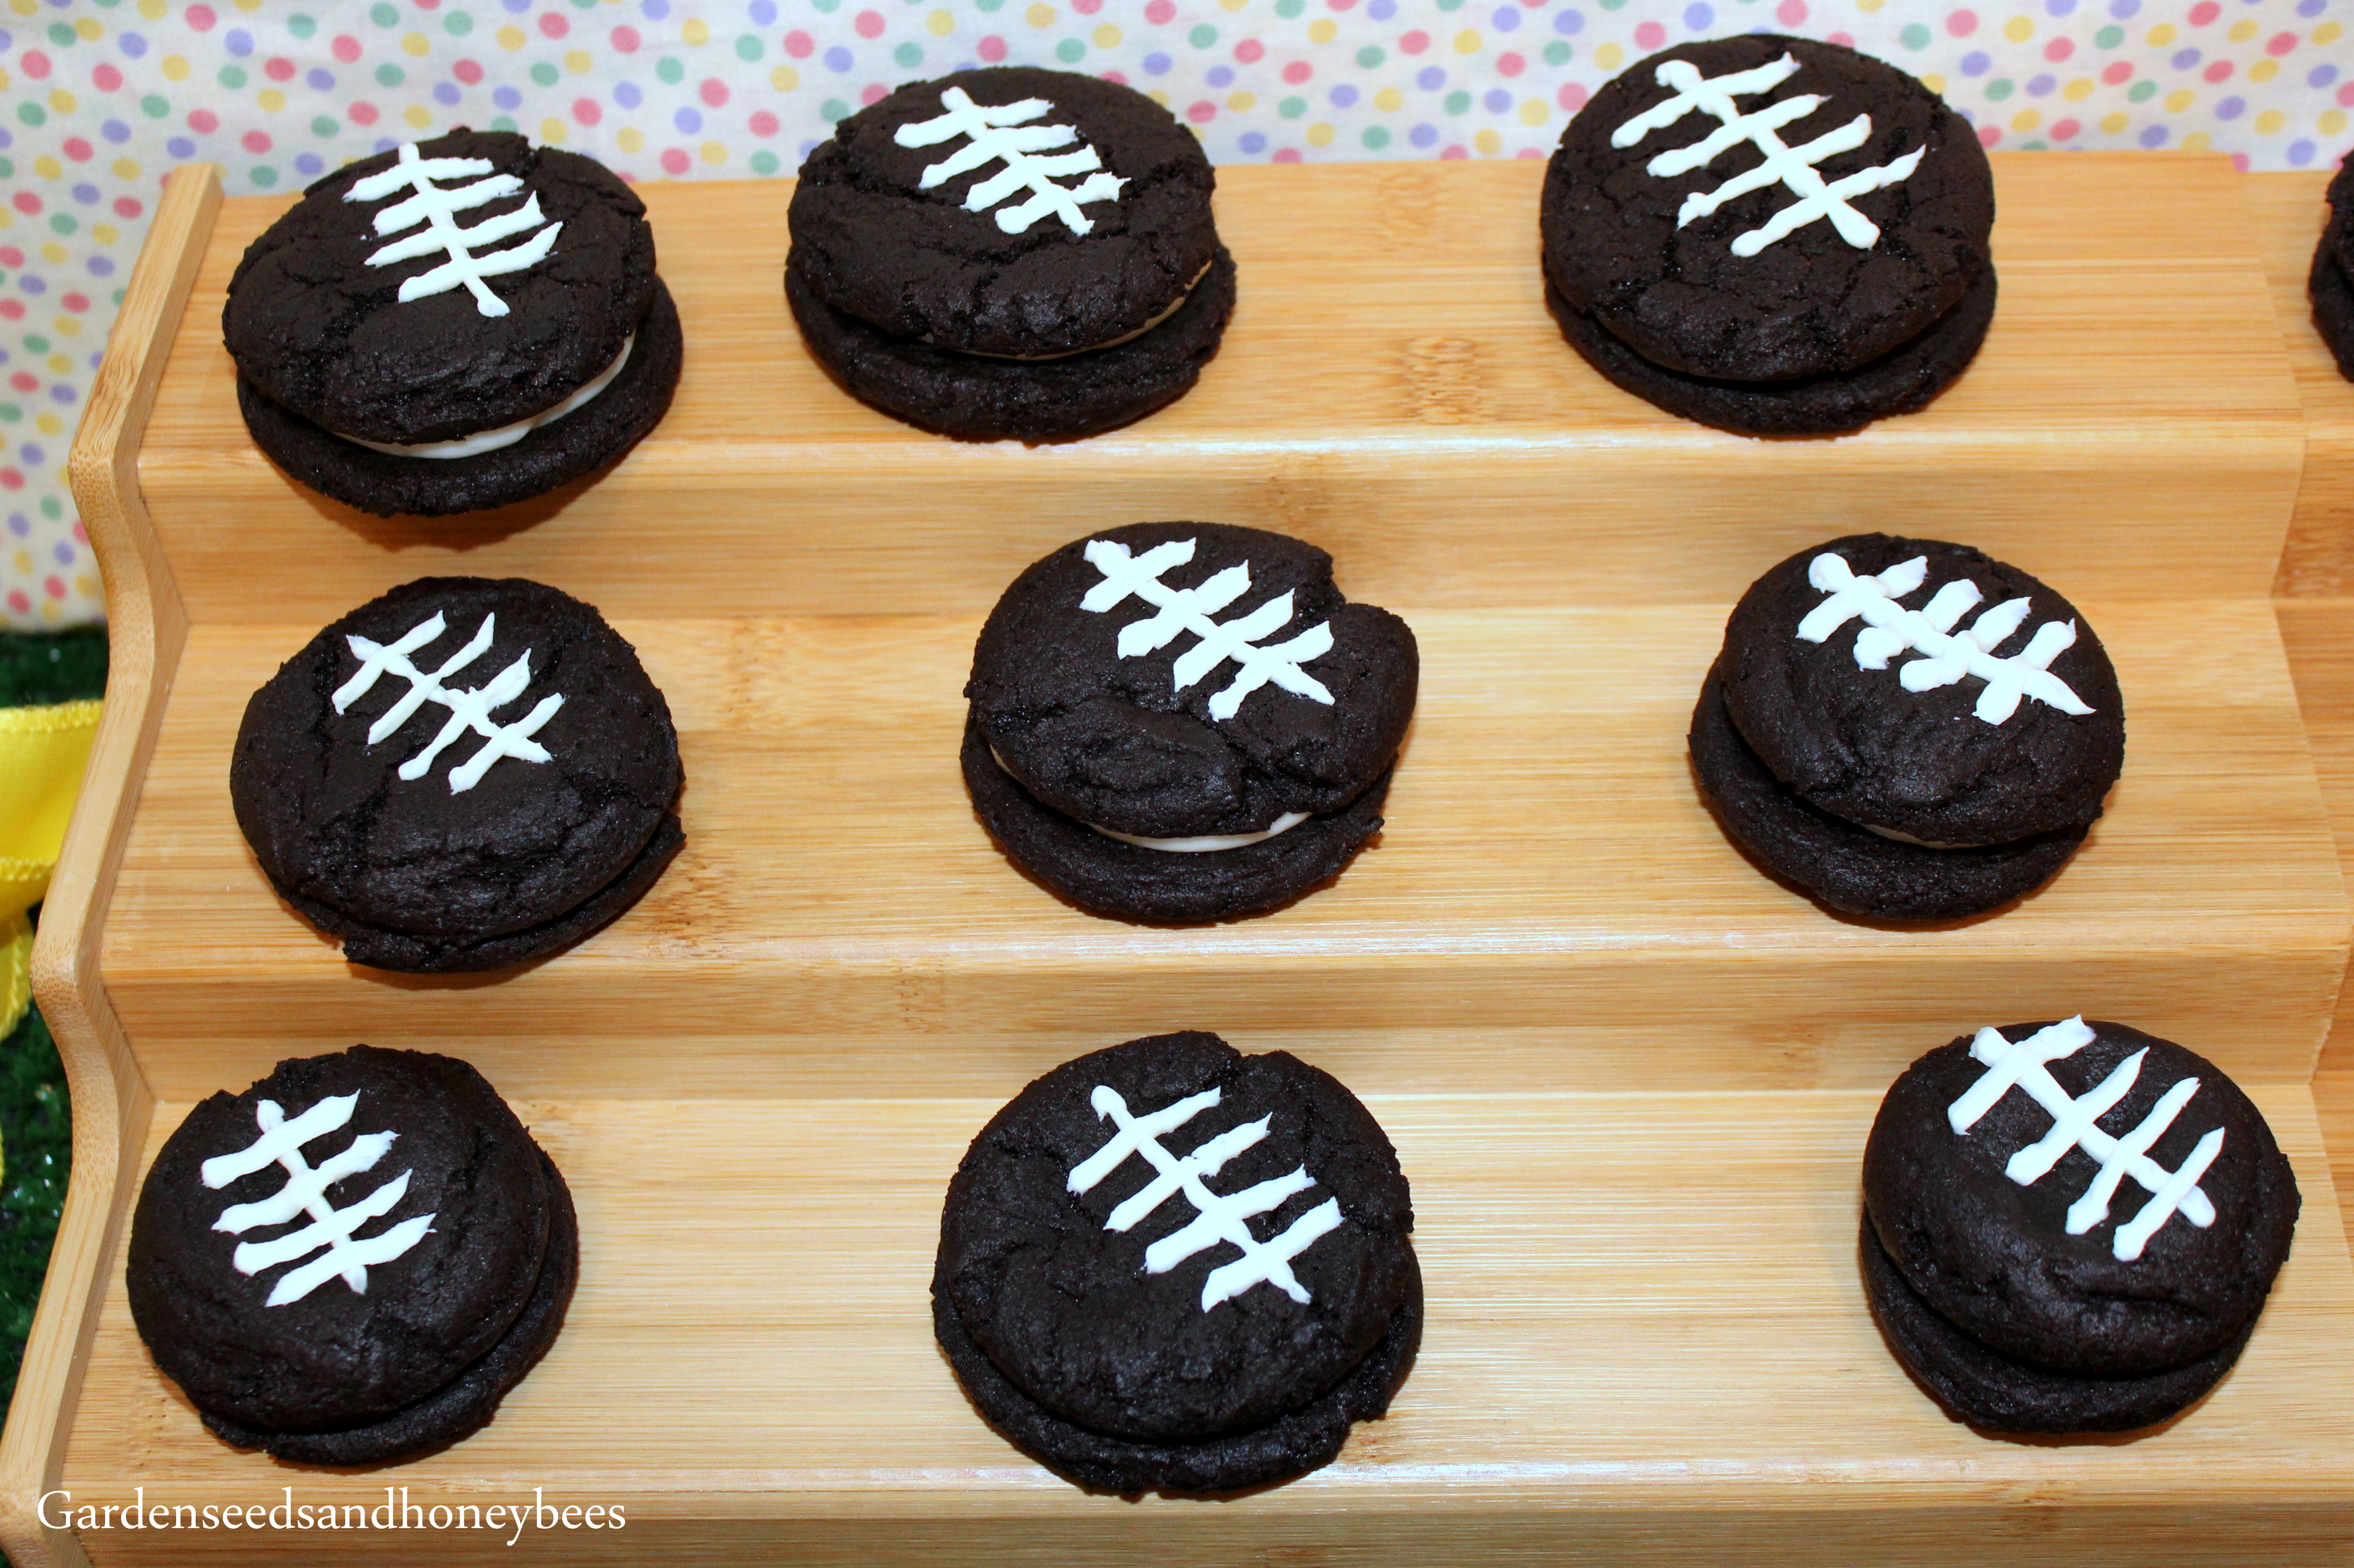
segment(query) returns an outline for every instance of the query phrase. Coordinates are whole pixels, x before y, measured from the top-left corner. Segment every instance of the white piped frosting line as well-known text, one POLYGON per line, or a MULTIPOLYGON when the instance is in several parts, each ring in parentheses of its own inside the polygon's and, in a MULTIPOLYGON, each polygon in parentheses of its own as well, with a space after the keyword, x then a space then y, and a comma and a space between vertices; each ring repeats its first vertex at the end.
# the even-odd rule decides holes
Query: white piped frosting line
MULTIPOLYGON (((1267 829, 1246 833, 1167 838, 1155 838, 1133 835, 1083 821, 1081 825, 1098 834, 1140 847, 1169 853, 1209 853, 1245 847, 1273 838, 1310 820, 1310 813, 1294 811, 1280 815, 1267 829)), ((1020 781, 992 745, 989 747, 991 758, 1002 771, 1020 781)))
POLYGON ((593 400, 618 376, 631 355, 634 342, 634 333, 626 337, 617 356, 603 371, 553 407, 514 423, 443 441, 406 445, 379 442, 331 431, 344 440, 390 455, 437 460, 466 458, 511 446, 540 428, 562 418, 593 400))

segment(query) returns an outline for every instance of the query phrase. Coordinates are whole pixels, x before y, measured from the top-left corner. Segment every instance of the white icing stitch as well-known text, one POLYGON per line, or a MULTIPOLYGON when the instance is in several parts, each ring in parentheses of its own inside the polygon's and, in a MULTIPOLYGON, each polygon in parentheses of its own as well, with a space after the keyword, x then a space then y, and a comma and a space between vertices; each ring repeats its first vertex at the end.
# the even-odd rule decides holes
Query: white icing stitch
POLYGON ((1002 159, 1005 167, 970 188, 962 205, 966 211, 982 212, 1024 189, 1031 193, 1029 200, 998 210, 994 219, 1002 232, 1022 233, 1049 213, 1061 217, 1075 235, 1089 234, 1094 222, 1078 212, 1081 206, 1115 199, 1127 181, 1101 170, 1101 159, 1090 144, 1044 158, 1035 155, 1079 141, 1075 126, 1027 124, 1055 108, 1047 99, 1028 99, 1000 106, 977 106, 961 88, 949 88, 941 95, 945 113, 929 121, 902 124, 894 134, 896 144, 907 148, 929 146, 964 135, 970 143, 923 171, 917 188, 929 190, 955 176, 1002 159), (1055 184, 1054 177, 1089 172, 1086 180, 1073 188, 1055 184))
POLYGON ((345 1149, 314 1170, 301 1154, 302 1145, 348 1123, 358 1097, 356 1094, 324 1098, 289 1122, 275 1100, 258 1101, 255 1116, 262 1136, 243 1150, 204 1160, 199 1174, 207 1189, 217 1189, 275 1162, 288 1173, 285 1184, 270 1198, 225 1208, 212 1229, 236 1235, 255 1227, 282 1224, 307 1213, 313 1224, 269 1241, 239 1243, 232 1257, 233 1266, 246 1276, 327 1249, 280 1278, 263 1305, 270 1308, 301 1299, 331 1277, 340 1276, 355 1293, 366 1294, 368 1266, 394 1260, 414 1246, 431 1228, 432 1213, 412 1217, 376 1236, 354 1242, 353 1232, 397 1206, 407 1192, 411 1172, 405 1171, 349 1207, 336 1210, 324 1194, 344 1178, 375 1168, 398 1136, 387 1130, 356 1137, 345 1149))
POLYGON ((466 666, 490 648, 494 636, 494 614, 487 613, 473 639, 429 674, 418 669, 408 656, 442 635, 447 624, 439 611, 389 646, 358 635, 346 635, 347 647, 362 661, 360 669, 332 696, 334 712, 344 713, 387 671, 411 683, 408 691, 372 724, 366 742, 371 747, 398 730, 424 702, 430 701, 449 708, 450 716, 432 742, 398 769, 400 779, 412 781, 428 773, 440 752, 469 728, 483 737, 485 743, 450 773, 451 793, 471 789, 503 756, 535 763, 549 762, 552 754, 531 738, 564 705, 564 695, 549 694, 519 721, 501 726, 489 715, 521 696, 531 681, 529 649, 482 687, 468 690, 445 687, 443 679, 466 666))
POLYGON ((1113 1209, 1104 1228, 1123 1234, 1180 1192, 1197 1212, 1194 1220, 1145 1249, 1144 1270, 1156 1275, 1221 1242, 1235 1245, 1242 1255, 1209 1272, 1199 1302, 1204 1311, 1262 1283, 1279 1288, 1301 1304, 1310 1298, 1289 1266, 1291 1260, 1342 1223, 1337 1199, 1331 1199, 1297 1218, 1283 1233, 1262 1244, 1252 1234, 1247 1221, 1317 1184, 1301 1168, 1228 1195, 1211 1192, 1203 1181, 1267 1135, 1270 1117, 1235 1127, 1205 1141, 1180 1159, 1162 1148, 1158 1139, 1220 1102, 1221 1091, 1214 1087, 1140 1118, 1131 1118, 1122 1096, 1106 1085, 1094 1088, 1089 1106, 1118 1129, 1108 1141, 1071 1171, 1067 1185, 1073 1194, 1084 1194, 1132 1155, 1142 1156, 1156 1171, 1153 1180, 1113 1209))
POLYGON ((376 201, 404 188, 414 192, 408 198, 377 210, 373 218, 374 233, 385 237, 423 224, 421 231, 382 247, 366 258, 367 266, 387 266, 440 251, 451 260, 401 282, 397 298, 404 303, 463 285, 472 293, 480 314, 493 317, 509 314, 509 306, 485 285, 488 278, 524 270, 547 257, 563 224, 548 223, 527 240, 504 250, 477 255, 473 248, 485 247, 546 223, 535 191, 523 207, 465 229, 455 223, 455 215, 525 188, 516 175, 491 174, 494 164, 483 158, 420 158, 415 143, 402 145, 395 165, 356 181, 343 196, 346 202, 376 201), (454 188, 443 189, 433 182, 489 175, 454 188))
POLYGON ((1173 689, 1182 691, 1229 658, 1241 667, 1229 684, 1209 699, 1208 709, 1214 720, 1231 719, 1246 697, 1267 683, 1329 706, 1334 700, 1329 690, 1299 666, 1331 651, 1333 642, 1329 621, 1320 622, 1282 644, 1262 648, 1257 642, 1284 627, 1293 614, 1289 589, 1244 617, 1222 623, 1210 619, 1249 589, 1248 564, 1228 567, 1191 589, 1172 589, 1159 580, 1163 573, 1193 558, 1195 540, 1166 542, 1133 557, 1125 545, 1107 540, 1089 540, 1083 554, 1104 576, 1082 599, 1080 608, 1094 614, 1109 610, 1132 595, 1159 611, 1119 629, 1117 653, 1123 659, 1158 651, 1182 631, 1192 631, 1199 641, 1173 662, 1173 689))
POLYGON ((2018 654, 1998 659, 1991 652, 2022 625, 2031 609, 2028 598, 2008 600, 1981 614, 1966 631, 1952 630, 1960 617, 1984 596, 1967 579, 1946 583, 1922 609, 1908 609, 1896 601, 1923 586, 1928 567, 1925 556, 1902 562, 1874 576, 1857 576, 1841 556, 1827 552, 1812 559, 1808 582, 1829 596, 1802 617, 1795 636, 1819 644, 1850 619, 1862 619, 1852 653, 1859 668, 1882 671, 1894 656, 1915 650, 1925 655, 1900 667, 1900 684, 1914 694, 1948 685, 1968 674, 1987 683, 1974 707, 1975 717, 1990 724, 2005 723, 2025 695, 2076 716, 2094 713, 2049 667, 2052 660, 2077 640, 2075 622, 2045 621, 2018 654))
POLYGON ((2031 1185, 2052 1171, 2069 1150, 2080 1148, 2100 1166, 2095 1177, 2067 1211, 2065 1228, 2069 1234, 2084 1234, 2106 1219, 2119 1181, 2128 1175, 2151 1195, 2131 1221, 2119 1226, 2113 1239, 2112 1254, 2122 1262, 2139 1258, 2149 1238, 2177 1212, 2200 1229, 2215 1223, 2215 1209, 2197 1182, 2221 1152, 2225 1136, 2221 1126, 2207 1131, 2178 1171, 2167 1171, 2147 1152, 2192 1097, 2200 1082, 2195 1077, 2176 1081, 2134 1129, 2118 1139, 2098 1127, 2097 1118, 2122 1102, 2137 1080, 2147 1048, 2126 1058, 2082 1097, 2072 1097, 2050 1075, 2045 1064, 2072 1055, 2096 1037, 2079 1015, 2013 1043, 1989 1026, 1977 1032, 1969 1054, 1988 1069, 1948 1107, 1949 1126, 1963 1135, 2013 1086, 2025 1090, 2054 1120, 2042 1139, 2016 1150, 2006 1162, 2005 1174, 2020 1186, 2031 1185))
POLYGON ((1891 162, 1827 183, 1814 166, 1830 156, 1861 146, 1870 137, 1872 120, 1867 113, 1794 150, 1776 132, 1829 101, 1821 95, 1799 95, 1744 114, 1733 99, 1768 91, 1801 69, 1795 57, 1786 54, 1763 67, 1706 79, 1690 60, 1664 61, 1654 73, 1658 84, 1674 89, 1674 95, 1619 125, 1611 137, 1612 146, 1627 149, 1698 108, 1723 122, 1702 141, 1660 154, 1646 168, 1655 177, 1670 177, 1706 166, 1726 149, 1745 141, 1758 151, 1764 161, 1708 192, 1688 194, 1679 211, 1679 229, 1739 196, 1778 182, 1800 199, 1776 211, 1764 226, 1737 236, 1729 248, 1735 256, 1751 257, 1801 227, 1827 218, 1842 239, 1856 249, 1871 249, 1880 237, 1877 226, 1849 204, 1849 199, 1897 183, 1913 174, 1926 151, 1925 146, 1891 162))
POLYGON ((340 439, 390 455, 440 460, 470 457, 514 445, 537 429, 560 419, 597 397, 618 376, 629 359, 634 342, 634 333, 626 337, 618 355, 605 369, 555 406, 512 424, 442 441, 406 445, 380 442, 336 432, 340 439))

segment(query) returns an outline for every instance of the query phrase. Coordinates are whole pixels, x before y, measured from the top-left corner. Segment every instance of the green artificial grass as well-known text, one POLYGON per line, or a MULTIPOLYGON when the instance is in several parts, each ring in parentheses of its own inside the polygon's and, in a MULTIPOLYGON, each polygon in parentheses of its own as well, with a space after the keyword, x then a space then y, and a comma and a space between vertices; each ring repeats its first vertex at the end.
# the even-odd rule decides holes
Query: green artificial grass
MULTIPOLYGON (((61 1063, 48 1029, 34 1008, 0 1042, 0 1409, 12 1397, 56 1233, 70 1171, 71 1126, 69 1097, 61 1063)), ((0 707, 53 704, 102 695, 107 672, 107 637, 102 628, 82 628, 54 633, 0 633, 0 707)))
POLYGON ((0 1152, 5 1152, 5 1179, 0 1187, 0 1409, 12 1396, 58 1225, 70 1168, 71 1124, 69 1094, 58 1053, 37 1010, 32 1008, 0 1044, 0 1152))
POLYGON ((105 629, 90 627, 52 633, 0 633, 0 707, 47 705, 101 695, 108 664, 105 629))

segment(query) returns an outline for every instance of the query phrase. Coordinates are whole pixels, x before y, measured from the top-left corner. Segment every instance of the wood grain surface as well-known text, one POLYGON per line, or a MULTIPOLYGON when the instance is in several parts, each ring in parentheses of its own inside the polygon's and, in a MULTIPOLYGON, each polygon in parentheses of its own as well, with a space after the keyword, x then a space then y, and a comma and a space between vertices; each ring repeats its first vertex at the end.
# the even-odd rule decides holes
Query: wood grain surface
POLYGON ((2338 874, 2268 605, 2258 600, 2082 602, 2114 652, 2129 701, 2128 769, 2092 841, 2048 889, 2002 916, 1924 931, 1837 919, 1748 866, 1701 806, 1683 751, 1691 704, 1730 607, 1464 613, 1399 605, 1424 643, 1424 691, 1379 842, 1332 886, 1265 919, 1159 931, 1084 916, 1010 869, 974 819, 954 765, 974 622, 904 618, 620 622, 672 702, 682 732, 688 848, 631 915, 557 960, 502 980, 398 978, 354 969, 272 895, 234 826, 225 764, 247 696, 315 627, 198 626, 147 779, 100 968, 133 1035, 173 1042, 146 1065, 159 1096, 180 1100, 253 1078, 323 1038, 407 1045, 457 1039, 493 1078, 517 1094, 867 1095, 879 1070, 941 1093, 1004 1094, 1077 1051, 1162 1026, 1211 1025, 1266 1045, 1310 1046, 1365 1093, 1592 1088, 1635 1082, 1872 1087, 1965 1025, 2105 1011, 2199 1045, 2238 1076, 2305 1080, 2344 966, 2347 924, 2338 874))
POLYGON ((2331 175, 2325 173, 2275 173, 2243 175, 2242 182, 2265 264, 2279 325, 2306 417, 2307 460, 2275 589, 2285 598, 2354 597, 2354 386, 2345 378, 2312 323, 2306 280, 2327 209, 2323 195, 2331 175))
MULTIPOLYGON (((2354 385, 2345 378, 2312 323, 2306 277, 2328 210, 2323 198, 2329 173, 2246 175, 2244 185, 2264 258, 2278 321, 2307 420, 2307 463, 2276 582, 2276 610, 2344 872, 2354 877, 2354 385)), ((2315 1094, 2340 1189, 2354 1181, 2354 989, 2342 988, 2329 1041, 2315 1081, 2315 1094)))
MULTIPOLYGON (((1298 1481, 1221 1503, 1085 1495, 1023 1461, 971 1415, 931 1340, 927 1289, 945 1181, 995 1099, 685 1102, 605 1099, 517 1105, 570 1181, 582 1214, 583 1278, 562 1339, 480 1436, 397 1469, 350 1475, 281 1467, 217 1444, 145 1359, 114 1275, 61 1484, 81 1497, 112 1498, 136 1478, 151 1504, 240 1499, 378 1503, 388 1481, 426 1501, 489 1500, 538 1486, 564 1502, 622 1502, 640 1541, 691 1540, 709 1511, 847 1524, 908 1515, 970 1533, 958 1562, 984 1561, 1038 1529, 1146 1518, 1163 1522, 1132 1532, 1159 1562, 1217 1562, 1269 1521, 1316 1522, 1354 1544, 1346 1562, 1477 1561, 1489 1511, 1553 1511, 1552 1548, 1573 1545, 1587 1510, 1770 1509, 1833 1515, 1853 1499, 1903 1498, 1911 1507, 1985 1509, 2030 1495, 2041 1506, 2116 1510, 2115 1547, 2158 1548, 2168 1510, 2354 1490, 2345 1412, 2353 1391, 2354 1272, 2341 1246, 2301 1245, 2338 1230, 2307 1096, 2293 1085, 2255 1093, 2310 1197, 2296 1246, 2246 1355, 2202 1405, 2143 1441, 1991 1442, 1945 1418, 1890 1359, 1865 1308, 1856 1264, 1857 1169, 1879 1092, 1377 1097, 1370 1100, 1415 1183, 1416 1242, 1434 1302, 1417 1364, 1385 1420, 1359 1426, 1339 1461, 1298 1481), (1435 1557, 1382 1540, 1394 1519, 1443 1517, 1458 1542, 1435 1557)), ((172 1563, 186 1534, 120 1532, 92 1545, 98 1562, 172 1563)), ((1698 1542, 1688 1527, 1631 1560, 1669 1563, 1698 1542)), ((2342 1554, 2354 1544, 2354 1511, 2306 1544, 2342 1554)), ((154 1145, 187 1108, 159 1107, 154 1145)))
MULTIPOLYGON (((95 1500, 381 1502, 387 1483, 442 1502, 548 1490, 631 1507, 627 1535, 337 1535, 366 1560, 1156 1562, 1628 1560, 2204 1562, 2222 1540, 2272 1561, 2342 1561, 2354 1542, 2354 1282, 2322 1147, 2313 1075, 2348 957, 2347 892, 2269 595, 2309 465, 2307 418, 2241 181, 2220 157, 1998 155, 2003 305, 1980 362, 1932 411, 1840 440, 1746 441, 1670 419, 1593 376, 1544 317, 1533 262, 1534 164, 1225 170, 1217 211, 1245 282, 1228 342, 1192 397, 1129 430, 1062 449, 958 445, 906 429, 846 400, 802 355, 779 301, 784 185, 647 188, 691 346, 677 404, 657 433, 593 485, 472 522, 364 519, 288 485, 243 436, 217 329, 228 269, 283 202, 225 204, 137 455, 145 515, 191 622, 107 910, 69 981, 113 1008, 157 1114, 121 1116, 129 1149, 153 1148, 196 1097, 353 1039, 445 1049, 476 1060, 543 1134, 582 1199, 585 1281, 563 1340, 484 1434, 419 1464, 354 1476, 282 1467, 215 1444, 137 1345, 111 1245, 89 1264, 101 1307, 68 1440, 46 1471, 95 1500), (1018 1459, 962 1404, 931 1345, 921 1291, 942 1182, 972 1129, 1023 1081, 1079 1050, 1187 1024, 1309 1054, 1371 1098, 1414 1178, 1434 1310, 1423 1360, 1389 1421, 1362 1428, 1338 1464, 1290 1486, 1216 1505, 1087 1498, 1018 1459), (2127 1019, 2211 1054, 2256 1095, 2297 1164, 2308 1200, 2297 1251, 2242 1367, 2190 1415, 2135 1442, 1996 1443, 1947 1423, 1889 1361, 1862 1307, 1852 1260, 1857 1156, 1881 1088, 1911 1057, 1967 1028, 2084 1010, 2127 1019), (1424 642, 1425 689, 1381 839, 1332 888, 1235 927, 1145 929, 1081 916, 1009 869, 973 821, 951 761, 977 620, 1020 566, 1092 526, 1165 515, 1279 526, 1332 549, 1349 591, 1406 615, 1424 642), (270 895, 228 812, 226 756, 246 695, 327 620, 399 580, 442 570, 535 575, 600 604, 641 650, 681 721, 689 847, 640 907, 574 951, 512 977, 429 981, 355 971, 270 895), (2052 887, 1999 916, 1922 932, 1835 919, 1745 864, 1698 806, 1681 749, 1691 699, 1734 597, 1773 560, 1833 534, 1872 527, 1967 539, 2062 586, 2114 651, 2128 701, 2128 768, 2094 839, 2052 887)), ((19 1562, 302 1561, 307 1541, 98 1530, 19 1562)))
POLYGON ((319 625, 391 583, 434 571, 525 572, 589 593, 612 618, 982 613, 1020 567, 1087 529, 1151 517, 1196 517, 1281 528, 1332 550, 1357 594, 1380 604, 1437 608, 1732 602, 1762 564, 1832 535, 1884 525, 1969 541, 2059 583, 2123 598, 2259 593, 2270 581, 2303 455, 2301 418, 2234 174, 2221 156, 1997 154, 2001 304, 1985 350, 1931 417, 1888 419, 1850 439, 1750 440, 1677 420, 1608 386, 1564 345, 1543 304, 1533 226, 1541 164, 1267 166, 1222 170, 1216 216, 1241 270, 1241 302, 1223 348, 1187 398, 1127 430, 1058 447, 958 443, 912 430, 845 397, 808 358, 780 302, 788 182, 646 185, 666 279, 692 333, 677 400, 655 437, 596 482, 487 516, 429 523, 366 518, 284 482, 245 437, 217 326, 221 288, 244 245, 287 205, 268 197, 228 202, 176 344, 139 469, 158 531, 199 622, 271 614, 319 625))

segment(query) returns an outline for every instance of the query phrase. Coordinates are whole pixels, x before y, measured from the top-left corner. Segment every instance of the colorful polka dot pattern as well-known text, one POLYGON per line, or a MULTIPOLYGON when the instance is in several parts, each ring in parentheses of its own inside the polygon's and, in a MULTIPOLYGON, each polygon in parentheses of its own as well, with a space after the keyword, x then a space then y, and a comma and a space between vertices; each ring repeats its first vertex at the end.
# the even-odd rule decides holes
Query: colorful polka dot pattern
POLYGON ((37 628, 93 619, 103 608, 94 561, 64 483, 63 457, 165 169, 193 158, 221 163, 230 194, 288 193, 351 158, 462 124, 512 129, 597 156, 632 179, 789 175, 835 121, 907 79, 985 63, 1033 63, 1103 74, 1149 91, 1198 130, 1215 162, 1543 156, 1596 87, 1636 58, 1679 40, 1769 28, 1827 37, 1893 60, 1946 95, 1993 148, 2211 148, 2251 168, 2323 167, 2353 143, 2354 56, 2339 19, 2351 0, 7 0, 0 23, 0 625, 37 628))

